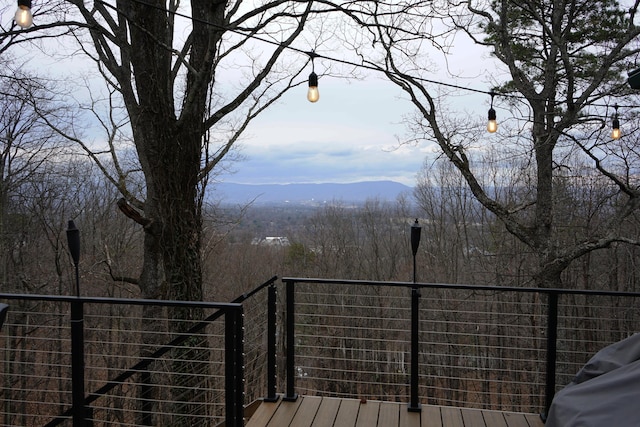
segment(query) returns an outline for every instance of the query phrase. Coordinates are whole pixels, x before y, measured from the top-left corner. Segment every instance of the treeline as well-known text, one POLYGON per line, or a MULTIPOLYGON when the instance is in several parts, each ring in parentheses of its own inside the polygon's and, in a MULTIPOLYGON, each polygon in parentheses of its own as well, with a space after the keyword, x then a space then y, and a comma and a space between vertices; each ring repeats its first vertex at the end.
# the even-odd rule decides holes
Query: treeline
MULTIPOLYGON (((440 182, 421 181, 413 193, 392 202, 372 199, 359 207, 337 201, 314 210, 280 209, 246 206, 234 209, 211 205, 205 208, 203 252, 204 278, 207 300, 226 300, 274 275, 287 276, 412 281, 412 257, 409 240, 410 227, 417 217, 422 228, 422 240, 416 259, 418 281, 430 282, 488 284, 511 286, 531 286, 532 257, 529 249, 509 233, 503 225, 481 208, 461 182, 446 182, 444 171, 440 182), (290 246, 255 245, 255 239, 272 235, 288 237, 290 246)), ((70 158, 66 161, 47 164, 46 173, 36 173, 11 191, 2 207, 0 276, 4 292, 51 294, 68 294, 72 292, 72 272, 65 232, 70 219, 81 229, 81 279, 82 295, 139 296, 136 284, 142 261, 142 227, 125 217, 117 208, 118 194, 90 162, 70 158)), ((606 249, 588 253, 569 266, 563 275, 563 286, 582 289, 637 290, 640 248, 616 242, 606 249)), ((598 189, 593 182, 591 189, 568 187, 558 200, 567 221, 559 224, 562 238, 570 242, 574 233, 589 234, 589 226, 599 227, 598 218, 589 211, 598 189)), ((636 216, 622 224, 632 236, 640 229, 636 216)))
MULTIPOLYGON (((505 227, 481 209, 468 190, 443 168, 439 180, 421 180, 414 193, 393 202, 372 199, 358 207, 336 202, 314 210, 276 209, 260 210, 251 206, 233 208, 211 205, 205 208, 203 256, 205 300, 229 301, 274 275, 411 282, 414 264, 410 244, 410 228, 417 217, 422 228, 422 240, 416 259, 418 281, 516 286, 532 286, 530 251, 507 231, 505 227), (256 244, 256 238, 274 235, 288 237, 289 246, 256 244)), ((142 227, 124 216, 117 207, 118 195, 91 163, 68 157, 68 161, 48 164, 47 173, 34 174, 11 192, 2 217, 2 292, 41 294, 73 294, 73 271, 66 240, 67 220, 72 219, 81 230, 80 293, 92 296, 141 297, 136 281, 142 264, 142 227)), ((512 294, 473 293, 457 294, 445 290, 422 295, 421 367, 429 374, 421 379, 421 397, 432 403, 526 410, 537 410, 541 402, 540 388, 543 378, 545 319, 543 310, 545 302, 512 294)), ((406 311, 410 304, 405 290, 388 291, 364 286, 354 293, 347 289, 319 290, 310 287, 301 302, 312 318, 326 319, 325 325, 313 325, 311 336, 300 335, 300 353, 310 344, 311 355, 298 355, 305 377, 300 385, 303 392, 406 401, 409 366, 406 311), (319 327, 330 331, 325 338, 315 337, 319 327), (359 375, 370 379, 368 372, 376 372, 377 381, 359 380, 359 375), (389 340, 390 321, 399 332, 389 340)), ((562 387, 594 351, 636 329, 637 320, 627 301, 603 301, 595 305, 581 296, 563 302, 562 315, 577 327, 560 331, 562 375, 557 384, 562 387)), ((639 289, 636 268, 639 248, 621 243, 604 250, 589 253, 566 269, 563 280, 566 287, 634 291, 639 289)), ((574 222, 565 222, 563 236, 570 240, 575 227, 588 232, 590 200, 585 197, 597 191, 568 191, 557 202, 574 222)), ((639 228, 635 218, 624 225, 631 230, 639 228)), ((256 376, 261 378, 265 366, 259 364, 256 376)))

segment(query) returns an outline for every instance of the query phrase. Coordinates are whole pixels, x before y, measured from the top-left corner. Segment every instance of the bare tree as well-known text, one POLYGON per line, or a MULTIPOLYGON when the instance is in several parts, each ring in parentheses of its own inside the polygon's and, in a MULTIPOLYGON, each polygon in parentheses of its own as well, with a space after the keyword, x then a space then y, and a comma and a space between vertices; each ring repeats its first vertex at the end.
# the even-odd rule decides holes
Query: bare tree
MULTIPOLYGON (((416 31, 412 37, 389 28, 387 15, 380 13, 368 21, 384 60, 370 63, 385 72, 390 80, 404 90, 416 108, 416 139, 435 141, 444 155, 458 170, 476 199, 502 222, 508 231, 529 247, 538 260, 531 274, 535 284, 544 287, 560 286, 562 272, 576 259, 595 250, 609 247, 616 242, 639 243, 621 224, 639 208, 640 188, 634 172, 638 164, 636 135, 630 134, 614 142, 602 129, 608 124, 613 109, 605 106, 617 97, 628 95, 622 72, 632 65, 638 54, 639 27, 634 24, 638 1, 625 8, 615 1, 500 1, 476 4, 472 2, 449 3, 436 10, 431 3, 403 3, 414 18, 403 23, 406 28, 421 27, 415 22, 421 14, 429 17, 440 11, 440 21, 425 19, 422 24, 466 34, 481 48, 487 48, 505 68, 510 81, 494 83, 498 98, 515 116, 515 126, 501 126, 499 144, 511 147, 501 162, 513 157, 529 163, 527 171, 514 185, 520 190, 517 199, 502 196, 481 173, 480 160, 483 144, 490 144, 489 136, 481 136, 466 124, 454 121, 455 115, 445 107, 441 94, 422 70, 426 49, 434 35, 416 31), (559 209, 565 201, 558 199, 558 178, 572 167, 567 161, 576 156, 589 161, 589 177, 601 176, 609 181, 607 196, 602 199, 600 212, 605 218, 594 229, 576 234, 572 240, 563 239, 563 223, 567 220, 559 209)), ((440 38, 442 46, 447 45, 447 38, 440 38)))
MULTIPOLYGON (((252 119, 281 97, 286 90, 305 81, 298 77, 310 58, 303 53, 314 48, 305 41, 301 55, 295 55, 296 66, 284 55, 301 35, 310 16, 326 12, 328 7, 312 2, 295 3, 279 0, 248 7, 242 1, 232 2, 194 0, 185 5, 179 1, 91 1, 69 0, 46 4, 49 13, 36 11, 38 25, 20 34, 27 39, 40 38, 59 29, 61 16, 72 36, 67 39, 93 63, 106 82, 112 95, 109 100, 113 106, 123 105, 126 121, 106 119, 102 123, 129 128, 144 181, 143 192, 137 193, 125 169, 120 167, 114 134, 109 133, 106 151, 100 154, 80 135, 64 132, 65 136, 79 143, 100 166, 122 195, 117 207, 144 228, 144 252, 139 284, 142 297, 200 301, 203 297, 202 259, 202 211, 205 187, 210 173, 222 163, 252 119), (52 3, 61 6, 62 13, 53 9, 52 3)), ((184 413, 199 413, 198 401, 207 398, 196 393, 199 375, 190 375, 191 383, 183 383, 173 390, 192 390, 175 397, 184 413)), ((170 326, 179 331, 185 323, 179 321, 199 317, 199 311, 177 309, 169 316, 177 321, 170 326)), ((174 425, 190 422, 173 420, 174 425)), ((174 367, 182 372, 192 368, 174 367)), ((205 357, 204 353, 198 353, 195 358, 205 357)))
POLYGON ((200 261, 201 239, 201 211, 204 183, 209 172, 224 158, 251 119, 276 99, 291 84, 290 75, 279 77, 273 71, 282 66, 279 57, 302 31, 310 5, 289 5, 283 2, 270 3, 256 10, 245 10, 239 5, 195 1, 190 4, 190 16, 182 15, 184 8, 177 2, 125 2, 88 4, 72 1, 88 26, 90 40, 83 40, 85 32, 76 34, 83 49, 92 58, 121 98, 129 120, 137 154, 145 179, 144 199, 138 199, 121 172, 111 178, 128 203, 128 213, 145 228, 145 253, 140 285, 145 297, 196 300, 202 299, 202 275, 200 261), (252 51, 252 35, 272 31, 272 21, 287 22, 290 30, 280 33, 280 40, 260 55, 252 51), (235 63, 241 67, 242 78, 237 86, 220 86, 217 77, 235 63), (227 59, 244 51, 244 59, 227 59), (139 217, 132 212, 134 208, 144 211, 139 217), (184 31, 189 32, 184 40, 179 35, 184 31))
MULTIPOLYGON (((2 260, 0 267, 0 276, 3 283, 10 283, 14 280, 8 276, 9 261, 14 250, 21 245, 20 238, 21 226, 14 220, 21 219, 18 199, 25 186, 41 179, 50 161, 61 153, 67 143, 41 119, 39 112, 44 112, 51 116, 52 120, 61 119, 71 110, 54 102, 48 90, 32 76, 16 72, 12 75, 0 77, 0 252, 2 260)), ((5 63, 6 68, 11 68, 11 63, 5 63)))

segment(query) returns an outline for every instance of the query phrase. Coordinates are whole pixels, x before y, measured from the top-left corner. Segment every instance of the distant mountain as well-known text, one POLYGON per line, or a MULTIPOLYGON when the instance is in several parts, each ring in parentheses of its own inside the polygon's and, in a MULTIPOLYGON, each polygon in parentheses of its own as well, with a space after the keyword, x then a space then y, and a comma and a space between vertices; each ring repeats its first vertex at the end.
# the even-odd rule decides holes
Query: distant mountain
POLYGON ((288 203, 318 205, 334 201, 338 201, 346 203, 361 203, 369 199, 392 201, 396 199, 399 194, 412 192, 412 188, 403 184, 391 181, 368 181, 355 183, 283 184, 255 184, 217 183, 213 189, 213 196, 216 200, 220 200, 224 203, 235 204, 241 204, 253 201, 257 204, 277 204, 288 203))

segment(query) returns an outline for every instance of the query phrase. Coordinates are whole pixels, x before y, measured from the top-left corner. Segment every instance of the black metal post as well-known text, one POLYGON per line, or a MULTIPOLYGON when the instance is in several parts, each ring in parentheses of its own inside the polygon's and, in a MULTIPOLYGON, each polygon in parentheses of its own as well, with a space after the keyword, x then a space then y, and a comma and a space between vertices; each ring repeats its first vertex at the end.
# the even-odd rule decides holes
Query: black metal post
POLYGON ((2 328, 2 326, 4 323, 6 319, 7 312, 9 308, 10 307, 6 304, 0 303, 0 328, 2 328))
MULTIPOLYGON (((81 300, 71 302, 71 328, 72 372, 72 392, 73 422, 73 427, 87 427, 87 409, 85 404, 84 363, 84 347, 83 304, 81 300)), ((80 244, 80 232, 71 219, 68 223, 67 235, 69 250, 74 264, 75 272, 75 286, 76 296, 80 299, 79 270, 80 244)))
POLYGON ((71 331, 72 385, 73 427, 86 427, 86 415, 84 381, 84 342, 83 319, 83 304, 81 300, 71 302, 71 331))
POLYGON ((68 221, 67 237, 69 249, 75 268, 75 284, 76 296, 79 297, 80 295, 79 280, 79 268, 80 246, 80 236, 79 229, 75 225, 73 219, 68 221))
POLYGON ((275 284, 272 283, 268 289, 268 302, 267 325, 267 395, 263 400, 267 402, 274 402, 279 399, 276 392, 277 384, 277 361, 276 357, 277 345, 276 339, 277 327, 277 292, 275 284))
POLYGON ((292 281, 286 281, 286 367, 286 381, 287 385, 286 390, 286 394, 282 399, 286 401, 296 401, 298 396, 295 392, 295 303, 294 299, 295 293, 295 283, 292 281))
POLYGON ((545 402, 545 411, 541 415, 542 419, 546 421, 549 410, 555 394, 556 380, 557 337, 558 315, 558 294, 555 292, 550 292, 548 295, 549 300, 548 305, 547 340, 546 373, 545 402))
POLYGON ((411 317, 411 357, 410 380, 410 402, 408 408, 409 412, 421 412, 421 405, 419 402, 418 394, 419 388, 419 302, 420 294, 417 287, 413 287, 412 292, 411 317))
POLYGON ((234 404, 235 390, 235 383, 234 379, 235 367, 235 326, 234 317, 232 311, 226 311, 225 314, 225 424, 232 426, 236 425, 234 404))
POLYGON ((238 421, 237 425, 240 427, 244 426, 244 387, 245 383, 244 364, 244 316, 242 307, 237 310, 234 310, 235 315, 236 333, 236 345, 235 349, 236 371, 235 375, 236 387, 235 408, 236 418, 238 421))
POLYGON ((244 347, 243 342, 244 341, 242 312, 241 308, 233 310, 228 310, 225 315, 225 380, 226 384, 225 399, 225 408, 226 414, 225 421, 225 425, 231 427, 239 427, 243 425, 244 411, 244 347))
MULTIPOLYGON (((411 412, 421 412, 421 407, 418 396, 419 388, 419 302, 420 294, 418 286, 413 286, 411 297, 411 356, 410 379, 410 402, 407 409, 411 412)), ((417 218, 411 228, 411 244, 413 256, 413 282, 416 283, 417 281, 416 257, 420 242, 421 232, 421 228, 418 224, 417 218)))
POLYGON ((420 243, 421 235, 421 228, 419 225, 417 217, 414 223, 411 227, 411 245, 413 257, 413 283, 417 283, 417 278, 416 257, 420 243))

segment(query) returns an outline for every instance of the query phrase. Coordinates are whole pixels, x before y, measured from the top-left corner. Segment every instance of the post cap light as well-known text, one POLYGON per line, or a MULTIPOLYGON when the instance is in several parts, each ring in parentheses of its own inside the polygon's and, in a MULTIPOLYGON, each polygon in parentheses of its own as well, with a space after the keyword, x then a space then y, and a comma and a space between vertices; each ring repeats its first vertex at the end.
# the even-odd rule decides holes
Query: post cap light
POLYGON ((33 18, 31 10, 31 0, 18 0, 18 8, 15 14, 14 19, 16 24, 20 27, 24 29, 31 27, 33 23, 33 18))
POLYGON ((69 220, 68 222, 67 237, 68 241, 69 251, 72 257, 74 265, 76 266, 79 264, 80 252, 80 231, 76 226, 73 220, 69 220))
POLYGON ((411 227, 411 245, 413 256, 416 256, 417 254, 420 243, 421 233, 421 226, 420 226, 417 218, 416 217, 415 221, 411 227))

